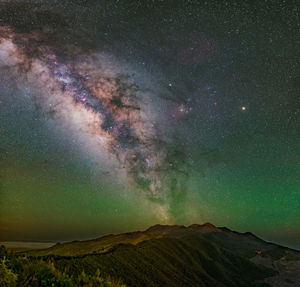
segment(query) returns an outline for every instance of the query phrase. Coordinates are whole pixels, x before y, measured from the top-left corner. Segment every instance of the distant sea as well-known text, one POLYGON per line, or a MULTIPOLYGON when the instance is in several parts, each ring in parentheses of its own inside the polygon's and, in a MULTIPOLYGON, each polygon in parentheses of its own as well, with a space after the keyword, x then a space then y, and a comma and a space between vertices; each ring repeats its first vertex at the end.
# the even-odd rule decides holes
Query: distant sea
POLYGON ((39 249, 48 248, 56 244, 56 242, 38 242, 20 241, 0 241, 0 246, 3 245, 8 249, 10 250, 17 251, 22 251, 34 249, 39 249))

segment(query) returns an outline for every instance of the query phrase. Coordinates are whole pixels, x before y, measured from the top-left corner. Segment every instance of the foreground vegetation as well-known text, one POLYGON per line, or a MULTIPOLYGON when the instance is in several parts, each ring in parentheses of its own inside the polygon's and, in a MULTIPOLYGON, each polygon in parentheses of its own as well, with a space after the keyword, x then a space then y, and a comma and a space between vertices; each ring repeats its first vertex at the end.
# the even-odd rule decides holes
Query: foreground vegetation
POLYGON ((103 277, 99 269, 98 268, 94 274, 86 274, 84 270, 76 276, 68 274, 56 268, 54 259, 41 259, 24 256, 25 255, 19 256, 12 253, 9 254, 4 246, 0 246, 0 287, 13 287, 18 286, 27 287, 37 287, 42 286, 49 287, 53 286, 58 287, 67 287, 80 286, 91 287, 95 286, 106 287, 124 287, 124 285, 118 280, 108 277, 103 277))

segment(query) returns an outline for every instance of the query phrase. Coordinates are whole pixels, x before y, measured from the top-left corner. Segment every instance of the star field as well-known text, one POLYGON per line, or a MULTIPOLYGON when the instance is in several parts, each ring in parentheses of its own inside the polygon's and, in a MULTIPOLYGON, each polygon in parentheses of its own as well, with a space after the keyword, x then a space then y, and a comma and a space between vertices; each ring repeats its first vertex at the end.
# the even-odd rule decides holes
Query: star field
POLYGON ((0 240, 72 240, 143 228, 155 223, 186 224, 209 222, 241 231, 250 231, 266 239, 300 249, 299 114, 299 65, 300 61, 299 4, 295 1, 155 1, 7 1, 0 4, 0 224, 0 240))

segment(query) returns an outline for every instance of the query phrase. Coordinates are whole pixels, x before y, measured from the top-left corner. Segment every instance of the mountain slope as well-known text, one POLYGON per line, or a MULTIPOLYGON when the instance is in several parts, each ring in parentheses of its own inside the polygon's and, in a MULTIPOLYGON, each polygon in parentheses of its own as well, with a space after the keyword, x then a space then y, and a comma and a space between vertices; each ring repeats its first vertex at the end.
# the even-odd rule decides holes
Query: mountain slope
POLYGON ((55 264, 58 269, 77 277, 83 269, 88 274, 93 274, 99 268, 103 274, 120 278, 127 286, 241 286, 267 286, 257 281, 276 274, 273 270, 256 265, 247 259, 224 250, 204 239, 198 239, 197 243, 178 238, 169 238, 171 237, 147 240, 136 245, 126 244, 121 244, 114 247, 109 251, 101 254, 92 254, 80 256, 65 257, 57 256, 47 256, 42 259, 46 260, 55 259, 55 264))
POLYGON ((183 226, 155 225, 146 230, 115 235, 109 235, 91 240, 64 243, 42 250, 34 250, 26 253, 34 260, 52 261, 59 270, 76 278, 83 271, 87 274, 94 274, 98 268, 104 275, 119 278, 128 286, 280 286, 275 282, 284 282, 285 286, 299 286, 300 262, 300 252, 271 243, 266 242, 250 233, 239 233, 223 227, 218 228, 209 223, 201 225, 194 224, 187 227, 183 226))
POLYGON ((281 257, 290 250, 290 249, 279 246, 275 244, 266 242, 249 232, 245 233, 239 233, 223 227, 219 228, 209 223, 206 223, 202 225, 194 224, 187 227, 175 225, 155 225, 144 231, 139 231, 113 235, 108 235, 95 239, 83 241, 76 241, 58 244, 46 249, 34 250, 28 252, 28 254, 35 256, 55 255, 68 256, 74 256, 95 253, 101 253, 106 252, 114 246, 122 243, 135 245, 146 240, 161 238, 178 238, 197 241, 199 238, 203 238, 207 239, 228 251, 250 258, 254 256, 256 250, 267 253, 275 259, 281 257))

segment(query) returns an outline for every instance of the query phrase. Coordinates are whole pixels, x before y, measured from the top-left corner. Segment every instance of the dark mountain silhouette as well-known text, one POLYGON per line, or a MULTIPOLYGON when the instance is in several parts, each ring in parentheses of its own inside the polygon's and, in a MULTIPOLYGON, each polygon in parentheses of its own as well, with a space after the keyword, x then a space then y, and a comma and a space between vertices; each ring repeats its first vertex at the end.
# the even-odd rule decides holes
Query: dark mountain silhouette
POLYGON ((60 243, 46 249, 27 251, 26 255, 41 260, 54 260, 56 268, 66 273, 76 277, 84 270, 86 274, 94 274, 98 268, 104 275, 118 278, 128 286, 300 286, 300 252, 265 241, 249 232, 243 233, 236 232, 224 227, 219 228, 209 223, 201 225, 194 224, 187 227, 175 225, 154 225, 146 230, 106 236, 86 241, 76 241, 65 243, 60 243))
POLYGON ((177 225, 155 225, 145 230, 114 235, 112 234, 91 240, 60 243, 46 249, 28 251, 26 255, 45 260, 54 260, 56 268, 77 277, 83 270, 88 274, 94 274, 98 268, 106 276, 120 278, 127 286, 298 286, 300 269, 300 252, 262 240, 250 232, 240 233, 224 227, 219 228, 210 223, 201 224, 194 224, 186 227, 177 225), (278 285, 277 282, 283 283, 278 285))

